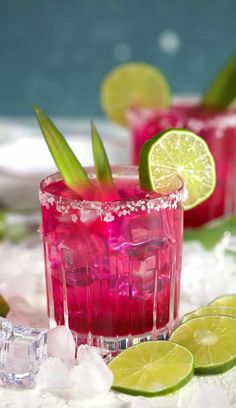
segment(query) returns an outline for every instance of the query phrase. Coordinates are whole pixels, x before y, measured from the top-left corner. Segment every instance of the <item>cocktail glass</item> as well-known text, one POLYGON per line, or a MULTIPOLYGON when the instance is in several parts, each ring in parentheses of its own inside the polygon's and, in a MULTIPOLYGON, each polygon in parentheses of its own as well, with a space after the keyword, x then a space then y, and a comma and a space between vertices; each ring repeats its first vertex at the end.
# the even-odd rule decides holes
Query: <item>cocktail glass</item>
POLYGON ((182 97, 174 100, 173 104, 169 109, 163 110, 133 109, 128 112, 128 121, 132 136, 132 161, 134 165, 138 163, 139 152, 141 147, 144 142, 161 131, 173 127, 189 129, 201 136, 207 143, 216 163, 217 183, 215 191, 209 199, 192 210, 185 212, 184 222, 186 227, 197 227, 215 218, 225 215, 236 213, 236 185, 235 181, 236 173, 236 109, 234 108, 223 111, 216 111, 204 110, 199 107, 199 102, 196 98, 182 97))
MULTIPOLYGON (((40 199, 42 211, 42 233, 44 244, 49 322, 51 328, 57 325, 67 325, 76 335, 78 345, 84 343, 108 349, 115 353, 122 349, 141 341, 167 337, 178 322, 182 241, 183 197, 183 188, 168 195, 144 192, 140 187, 137 167, 127 166, 117 166, 112 168, 114 181, 119 194, 119 200, 111 202, 85 201, 66 187, 59 174, 52 175, 42 181, 40 187, 40 199)), ((95 185, 95 171, 91 168, 86 170, 95 185)))

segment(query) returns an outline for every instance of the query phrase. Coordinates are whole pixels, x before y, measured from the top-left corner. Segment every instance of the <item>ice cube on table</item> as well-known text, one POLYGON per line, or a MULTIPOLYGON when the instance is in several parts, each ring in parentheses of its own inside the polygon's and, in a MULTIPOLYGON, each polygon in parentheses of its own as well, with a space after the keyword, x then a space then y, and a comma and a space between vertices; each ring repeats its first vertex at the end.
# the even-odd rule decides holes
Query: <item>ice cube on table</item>
POLYGON ((76 347, 74 338, 70 330, 65 326, 60 325, 53 329, 48 331, 47 340, 47 348, 48 356, 57 358, 61 360, 66 366, 70 367, 74 365, 75 359, 75 353, 76 347))
POLYGON ((35 329, 18 325, 14 325, 6 319, 0 318, 0 325, 1 333, 5 333, 5 340, 2 345, 0 352, 0 377, 4 386, 15 386, 30 387, 34 385, 35 381, 35 377, 39 370, 40 365, 46 359, 46 330, 35 329))

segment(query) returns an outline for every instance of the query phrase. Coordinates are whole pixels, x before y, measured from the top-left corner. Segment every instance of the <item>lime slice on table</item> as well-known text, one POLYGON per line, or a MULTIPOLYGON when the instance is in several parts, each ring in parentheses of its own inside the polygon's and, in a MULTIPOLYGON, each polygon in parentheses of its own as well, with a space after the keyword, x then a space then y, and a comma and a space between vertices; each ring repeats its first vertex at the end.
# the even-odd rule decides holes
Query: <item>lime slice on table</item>
POLYGON ((194 133, 185 129, 169 129, 162 132, 145 142, 141 149, 139 163, 139 174, 141 187, 145 190, 150 191, 155 191, 161 193, 168 193, 181 187, 181 179, 184 181, 187 192, 187 198, 184 204, 185 210, 193 208, 208 198, 214 190, 216 182, 215 163, 213 158, 205 141, 194 133))
POLYGON ((185 347, 191 351, 194 357, 195 374, 213 374, 222 373, 228 370, 236 364, 236 318, 225 316, 204 316, 192 319, 181 325, 174 331, 170 337, 170 340, 185 347))
POLYGON ((109 363, 109 367, 113 373, 114 378, 112 388, 117 391, 133 395, 154 396, 168 394, 180 388, 188 382, 193 377, 193 356, 187 349, 183 347, 168 341, 151 341, 153 342, 141 343, 135 346, 131 347, 124 351, 116 357, 109 363))
POLYGON ((228 316, 235 317, 236 319, 236 307, 219 306, 215 306, 211 305, 212 306, 208 306, 202 307, 190 313, 185 314, 181 322, 182 323, 197 317, 204 316, 214 315, 221 316, 228 316))
POLYGON ((127 122, 126 116, 128 108, 167 108, 170 104, 170 92, 168 83, 163 74, 156 68, 148 64, 142 63, 130 63, 119 66, 113 70, 106 76, 101 85, 101 90, 100 95, 102 108, 108 117, 113 121, 125 126, 127 122))
POLYGON ((211 302, 208 304, 211 306, 221 306, 236 307, 236 294, 232 294, 230 295, 224 295, 215 299, 211 302))

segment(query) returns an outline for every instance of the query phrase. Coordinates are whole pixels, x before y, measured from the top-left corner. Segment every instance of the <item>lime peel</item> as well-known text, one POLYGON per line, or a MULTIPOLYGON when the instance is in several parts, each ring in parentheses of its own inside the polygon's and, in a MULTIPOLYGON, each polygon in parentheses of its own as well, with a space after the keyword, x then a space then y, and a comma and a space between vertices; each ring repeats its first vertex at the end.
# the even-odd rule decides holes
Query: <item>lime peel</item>
POLYGON ((233 341, 236 335, 236 318, 227 316, 202 316, 187 321, 178 327, 171 335, 170 340, 187 348, 191 351, 194 357, 195 374, 203 375, 209 375, 223 373, 236 365, 236 342, 233 341))
POLYGON ((183 347, 169 341, 150 341, 152 342, 141 343, 129 348, 121 353, 109 363, 109 367, 113 373, 114 379, 112 388, 117 391, 133 395, 141 395, 149 397, 168 394, 177 390, 189 382, 193 375, 193 357, 190 351, 183 347))
POLYGON ((214 315, 221 316, 228 316, 235 317, 236 319, 236 307, 220 306, 209 305, 196 309, 195 311, 185 314, 181 322, 182 323, 197 317, 204 316, 214 315))
POLYGON ((205 141, 193 132, 185 129, 167 129, 145 142, 140 152, 139 169, 140 184, 143 189, 149 191, 154 191, 164 194, 181 188, 181 179, 184 183, 187 191, 187 197, 184 203, 184 209, 187 210, 193 208, 208 198, 213 193, 216 183, 215 163, 213 158, 205 141))

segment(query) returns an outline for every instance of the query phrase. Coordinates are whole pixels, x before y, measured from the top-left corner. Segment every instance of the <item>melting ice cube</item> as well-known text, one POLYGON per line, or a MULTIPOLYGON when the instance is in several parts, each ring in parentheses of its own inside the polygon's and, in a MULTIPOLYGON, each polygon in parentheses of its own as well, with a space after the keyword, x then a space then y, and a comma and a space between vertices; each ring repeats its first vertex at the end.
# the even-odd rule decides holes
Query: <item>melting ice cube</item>
POLYGON ((5 386, 18 386, 31 387, 35 381, 35 377, 38 372, 40 366, 46 357, 46 331, 44 330, 30 328, 12 324, 6 319, 0 319, 0 328, 5 334, 6 338, 0 352, 0 376, 2 381, 5 386))

